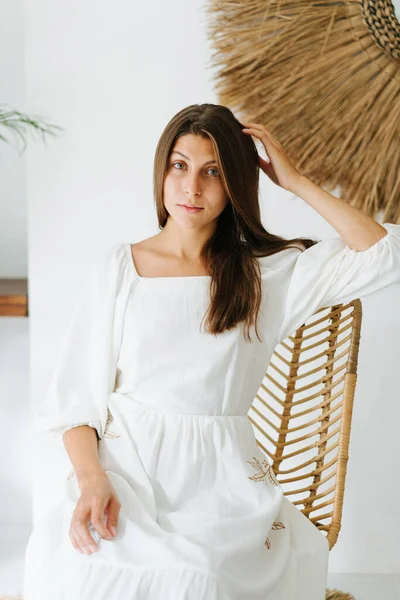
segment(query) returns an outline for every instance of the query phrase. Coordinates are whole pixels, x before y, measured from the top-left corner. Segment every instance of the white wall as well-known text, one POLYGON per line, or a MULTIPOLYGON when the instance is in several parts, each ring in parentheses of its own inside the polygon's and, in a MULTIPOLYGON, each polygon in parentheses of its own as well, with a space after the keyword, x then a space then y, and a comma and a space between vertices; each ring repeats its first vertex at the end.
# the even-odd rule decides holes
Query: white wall
POLYGON ((2 523, 17 523, 22 522, 29 523, 31 519, 32 471, 30 448, 32 441, 32 437, 29 419, 29 385, 28 376, 29 372, 28 349, 28 318, 14 317, 0 317, 0 372, 1 418, 0 454, 2 458, 0 462, 0 530, 2 523))
MULTIPOLYGON (((25 317, 0 317, 0 386, 1 418, 0 455, 0 539, 7 524, 12 528, 14 538, 21 523, 24 528, 29 526, 31 519, 32 473, 29 450, 32 443, 29 418, 29 319, 25 317)), ((15 145, 16 137, 4 133, 3 127, 0 132, 10 140, 10 145, 0 141, 0 278, 11 277, 20 278, 27 277, 27 212, 26 189, 26 157, 19 155, 23 144, 15 145)), ((12 1, 0 0, 0 103, 24 110, 25 104, 23 0, 12 1)))
MULTIPOLYGON (((12 35, 11 20, 16 28, 21 27, 21 6, 17 1, 2 11, 8 17, 1 24, 10 39, 0 36, 4 56, 11 46, 14 63, 0 68, 21 73, 21 45, 25 42, 27 113, 38 113, 65 128, 64 134, 46 144, 29 143, 26 179, 29 233, 30 355, 32 409, 46 390, 60 339, 79 290, 95 257, 118 241, 136 241, 157 232, 152 195, 152 163, 156 144, 166 122, 181 108, 191 103, 218 102, 212 87, 208 44, 205 39, 205 16, 203 2, 147 3, 132 4, 124 0, 114 2, 112 12, 108 2, 25 1, 26 37, 12 35)), ((396 374, 396 346, 400 325, 394 309, 399 305, 400 285, 363 299, 364 315, 360 353, 359 380, 356 395, 342 531, 331 556, 330 571, 389 572, 399 568, 399 548, 395 546, 400 488, 395 476, 395 457, 399 451, 397 431, 399 408, 396 374)), ((273 231, 287 236, 308 235, 323 238, 337 233, 302 201, 278 189, 264 177, 261 182, 264 222, 273 231)), ((60 469, 66 462, 65 452, 53 450, 51 462, 45 444, 35 438, 31 472, 35 479, 34 518, 38 518, 62 491, 63 478, 60 469)), ((9 383, 0 383, 6 429, 15 417, 14 403, 26 408, 26 396, 21 378, 19 351, 15 351, 12 367, 7 367, 16 397, 9 402, 9 383)), ((24 163, 8 158, 16 170, 13 177, 9 165, 1 166, 1 211, 6 206, 10 221, 16 222, 9 199, 24 184, 24 163)), ((20 470, 21 456, 28 456, 32 447, 19 438, 18 451, 7 453, 18 465, 18 481, 13 484, 18 493, 27 493, 18 486, 27 474, 20 470)), ((8 241, 13 257, 13 277, 24 272, 23 259, 18 258, 23 243, 8 241)), ((22 97, 13 92, 12 76, 6 78, 9 94, 1 99, 21 108, 22 97)), ((0 319, 1 351, 10 347, 0 319)), ((9 448, 14 438, 7 433, 2 450, 9 448)), ((2 243, 12 227, 0 229, 2 243)))
MULTIPOLYGON (((0 277, 25 277, 27 273, 27 213, 26 190, 26 162, 25 155, 19 153, 22 149, 22 142, 15 143, 18 138, 12 134, 6 134, 2 127, 0 132, 8 138, 11 144, 6 144, 0 141, 0 277)), ((23 0, 14 0, 10 3, 5 0, 0 0, 1 17, 0 22, 0 104, 7 104, 5 108, 14 107, 23 111, 25 107, 24 46, 24 17, 23 0)))

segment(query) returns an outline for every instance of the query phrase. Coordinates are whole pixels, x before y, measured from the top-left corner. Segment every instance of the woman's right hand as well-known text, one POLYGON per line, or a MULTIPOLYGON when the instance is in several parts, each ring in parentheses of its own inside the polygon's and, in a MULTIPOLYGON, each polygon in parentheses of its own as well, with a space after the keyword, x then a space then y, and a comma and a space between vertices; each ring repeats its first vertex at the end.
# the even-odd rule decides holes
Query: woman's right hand
POLYGON ((116 528, 121 505, 116 493, 106 472, 102 471, 80 481, 79 486, 81 494, 72 516, 69 534, 72 544, 77 551, 87 554, 97 551, 96 543, 89 531, 88 522, 90 521, 93 526, 103 539, 112 540, 116 532, 116 528), (103 517, 106 512, 107 518, 105 524, 103 517))

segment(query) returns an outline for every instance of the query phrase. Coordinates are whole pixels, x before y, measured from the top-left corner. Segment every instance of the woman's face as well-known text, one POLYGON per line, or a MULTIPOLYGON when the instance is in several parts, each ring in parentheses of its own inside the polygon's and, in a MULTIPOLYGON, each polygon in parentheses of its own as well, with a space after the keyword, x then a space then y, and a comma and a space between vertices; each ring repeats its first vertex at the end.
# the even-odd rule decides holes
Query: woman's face
POLYGON ((164 205, 170 216, 184 228, 194 228, 203 227, 217 219, 225 207, 229 200, 223 186, 221 175, 218 168, 211 141, 199 135, 185 134, 177 140, 169 158, 164 183, 164 205), (199 208, 199 210, 190 211, 185 209, 182 205, 199 208))

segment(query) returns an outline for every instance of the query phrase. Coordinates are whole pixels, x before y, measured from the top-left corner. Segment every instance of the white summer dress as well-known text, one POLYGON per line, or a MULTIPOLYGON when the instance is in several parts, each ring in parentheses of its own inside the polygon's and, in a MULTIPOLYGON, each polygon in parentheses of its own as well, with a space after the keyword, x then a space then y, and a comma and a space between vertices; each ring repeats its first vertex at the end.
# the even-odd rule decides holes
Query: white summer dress
POLYGON ((387 235, 361 253, 349 248, 340 237, 324 240, 304 251, 294 248, 260 259, 264 295, 259 320, 260 342, 252 332, 252 343, 244 341, 242 325, 216 336, 199 328, 209 300, 209 276, 147 278, 139 276, 132 259, 129 242, 116 244, 104 254, 89 278, 73 313, 48 392, 35 416, 35 427, 61 445, 63 431, 84 422, 98 430, 100 462, 112 481, 121 505, 116 537, 108 542, 89 526, 99 549, 89 556, 75 551, 68 534, 72 513, 80 494, 75 475, 65 472, 65 499, 35 523, 25 553, 24 600, 324 600, 328 561, 328 543, 324 535, 284 496, 275 476, 255 480, 255 459, 267 459, 256 443, 253 427, 247 414, 261 384, 276 344, 292 333, 319 308, 351 300, 400 281, 400 225, 384 224, 387 235))

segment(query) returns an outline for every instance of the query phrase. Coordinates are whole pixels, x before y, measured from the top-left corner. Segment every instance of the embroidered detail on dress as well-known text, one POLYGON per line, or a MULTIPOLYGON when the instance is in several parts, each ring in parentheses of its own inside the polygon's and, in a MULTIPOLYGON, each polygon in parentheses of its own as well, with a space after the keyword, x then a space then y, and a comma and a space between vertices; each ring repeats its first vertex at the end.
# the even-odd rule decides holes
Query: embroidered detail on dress
MULTIPOLYGON (((254 461, 246 461, 258 470, 253 475, 248 477, 250 479, 257 482, 262 481, 266 484, 265 478, 267 477, 270 482, 275 485, 279 487, 279 483, 274 473, 271 465, 264 459, 260 460, 259 458, 253 456, 254 461)), ((279 521, 275 521, 271 528, 272 530, 285 529, 285 527, 283 523, 279 521)), ((271 547, 271 542, 269 538, 270 537, 266 537, 264 543, 265 547, 269 550, 271 547)))
POLYGON ((115 439, 121 437, 121 436, 109 430, 108 427, 114 419, 108 407, 107 410, 108 415, 106 423, 105 430, 103 437, 111 439, 115 439))
MULTIPOLYGON (((274 522, 271 529, 273 530, 284 529, 285 529, 285 527, 282 522, 276 521, 278 522, 274 522)), ((268 550, 269 549, 271 548, 271 542, 269 538, 267 537, 265 540, 264 544, 268 550)))
POLYGON ((256 457, 253 457, 254 461, 246 461, 258 470, 254 475, 247 477, 250 479, 256 481, 260 481, 264 480, 267 475, 270 482, 279 487, 279 483, 277 480, 272 468, 265 459, 261 460, 256 457))
POLYGON ((69 480, 73 478, 76 474, 75 470, 73 469, 72 469, 67 478, 67 480, 69 480))
POLYGON ((285 527, 283 523, 278 521, 273 523, 272 530, 285 529, 285 527))

